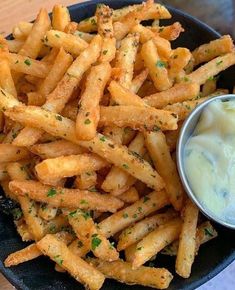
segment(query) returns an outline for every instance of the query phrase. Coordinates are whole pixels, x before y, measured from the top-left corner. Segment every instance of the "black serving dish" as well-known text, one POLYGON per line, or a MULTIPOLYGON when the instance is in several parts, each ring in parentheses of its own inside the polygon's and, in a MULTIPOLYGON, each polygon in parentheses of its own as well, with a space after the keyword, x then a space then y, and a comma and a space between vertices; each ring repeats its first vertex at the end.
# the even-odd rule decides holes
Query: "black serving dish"
MULTIPOLYGON (((3 262, 7 255, 17 250, 24 248, 27 244, 22 242, 17 233, 12 220, 10 216, 7 216, 2 213, 0 215, 0 270, 3 274, 17 289, 32 290, 45 290, 43 289, 60 290, 83 289, 85 288, 67 274, 59 273, 54 270, 54 264, 45 257, 41 257, 35 260, 10 268, 5 268, 3 262)), ((218 238, 200 247, 199 255, 196 258, 192 268, 192 276, 188 279, 181 279, 174 271, 175 258, 158 255, 154 265, 157 267, 165 267, 171 271, 175 276, 168 290, 194 289, 205 283, 231 263, 235 258, 235 234, 233 231, 215 224, 219 234, 218 238)), ((220 36, 217 32, 195 18, 183 12, 168 6, 173 19, 161 21, 164 25, 179 21, 186 30, 173 44, 174 47, 181 46, 193 49, 201 44, 217 38, 220 36)), ((101 2, 109 5, 113 8, 120 8, 124 6, 136 3, 140 3, 142 1, 116 0, 109 1, 91 1, 74 5, 69 8, 73 20, 78 21, 86 18, 94 14, 97 4, 101 2)), ((137 285, 133 286, 125 285, 112 280, 106 280, 102 290, 142 290, 153 289, 137 285)), ((232 67, 221 74, 219 82, 219 87, 232 89, 235 84, 235 67, 232 67)))

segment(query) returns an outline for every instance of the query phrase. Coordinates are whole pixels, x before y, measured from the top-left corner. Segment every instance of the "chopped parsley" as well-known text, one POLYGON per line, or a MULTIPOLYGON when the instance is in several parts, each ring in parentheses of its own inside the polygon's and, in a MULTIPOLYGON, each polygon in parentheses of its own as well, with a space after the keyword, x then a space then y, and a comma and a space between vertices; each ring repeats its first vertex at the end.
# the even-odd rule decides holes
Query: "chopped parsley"
POLYGON ((47 193, 47 197, 52 197, 57 194, 57 192, 54 188, 50 188, 52 189, 49 189, 47 193))
POLYGON ((54 35, 58 38, 59 38, 61 37, 57 34, 54 35))
POLYGON ((99 240, 98 236, 97 238, 98 234, 93 234, 92 237, 91 246, 92 250, 95 250, 101 243, 102 242, 100 238, 99 240))
POLYGON ((217 62, 216 61, 216 66, 218 66, 224 62, 221 60, 217 62))
POLYGON ((108 51, 109 50, 104 50, 103 53, 103 55, 106 55, 108 51))
POLYGON ((74 211, 69 213, 70 218, 71 217, 74 217, 76 215, 77 211, 77 210, 74 211))
POLYGON ((62 116, 58 115, 56 115, 55 118, 60 121, 62 121, 62 116))
POLYGON ((126 164, 121 165, 124 167, 122 168, 129 169, 129 166, 126 164))
POLYGON ((88 204, 88 202, 87 201, 83 199, 83 200, 80 201, 80 204, 88 204))
POLYGON ((86 119, 84 122, 84 124, 88 125, 89 124, 91 123, 90 119, 86 119))
POLYGON ((210 230, 206 228, 204 229, 205 235, 212 237, 213 237, 213 235, 210 231, 210 230))
POLYGON ((123 218, 128 218, 128 214, 126 213, 124 213, 123 216, 123 218))
POLYGON ((156 62, 156 66, 162 68, 164 67, 165 69, 167 67, 167 63, 163 61, 159 60, 156 62))
POLYGON ((100 139, 100 141, 105 142, 106 140, 105 136, 102 136, 100 139))
POLYGON ((92 187, 88 189, 88 191, 93 192, 97 192, 97 189, 94 187, 92 187))
POLYGON ((149 200, 151 199, 147 196, 146 195, 143 199, 144 204, 145 203, 149 200))
POLYGON ((23 215, 22 210, 19 208, 14 208, 12 211, 13 216, 14 220, 19 220, 23 215))
POLYGON ((58 255, 56 256, 54 256, 54 260, 55 260, 57 264, 62 265, 63 263, 63 261, 60 257, 62 256, 58 255))
POLYGON ((28 66, 32 65, 31 64, 31 61, 28 59, 27 59, 23 62, 28 66))

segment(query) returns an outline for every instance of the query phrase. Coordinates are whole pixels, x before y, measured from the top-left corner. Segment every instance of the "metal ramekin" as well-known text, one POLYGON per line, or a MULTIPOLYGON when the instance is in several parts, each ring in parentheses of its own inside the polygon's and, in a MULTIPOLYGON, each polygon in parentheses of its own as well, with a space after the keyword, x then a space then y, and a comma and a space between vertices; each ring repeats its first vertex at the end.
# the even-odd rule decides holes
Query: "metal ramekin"
POLYGON ((235 229, 235 225, 228 222, 220 219, 205 207, 201 202, 197 196, 196 196, 191 188, 186 176, 183 159, 184 155, 184 149, 185 145, 189 138, 192 134, 199 120, 201 113, 205 109, 207 105, 217 100, 228 101, 232 99, 235 100, 235 94, 226 94, 228 95, 223 95, 211 98, 202 103, 195 108, 190 114, 185 121, 181 129, 179 136, 177 147, 177 165, 180 177, 183 185, 190 199, 197 205, 201 212, 209 218, 222 225, 229 228, 235 229))

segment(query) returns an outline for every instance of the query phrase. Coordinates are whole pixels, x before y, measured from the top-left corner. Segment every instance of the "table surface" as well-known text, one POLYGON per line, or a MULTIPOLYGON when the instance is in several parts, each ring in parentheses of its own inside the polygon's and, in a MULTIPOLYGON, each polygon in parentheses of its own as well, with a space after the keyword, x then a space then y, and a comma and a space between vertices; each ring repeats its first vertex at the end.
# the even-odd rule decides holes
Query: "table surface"
MULTIPOLYGON (((235 39, 235 5, 233 0, 162 0, 161 3, 170 5, 185 11, 195 16, 211 26, 222 34, 231 34, 235 39)), ((30 21, 34 19, 40 7, 44 7, 51 11, 54 4, 59 3, 66 5, 71 5, 79 2, 83 2, 83 0, 0 0, 1 3, 0 8, 0 34, 6 35, 11 32, 11 28, 21 20, 30 21)), ((235 263, 234 263, 209 282, 199 288, 201 290, 207 290, 211 289, 216 290, 227 290, 234 289, 235 279, 235 263)), ((9 290, 14 289, 4 277, 0 273, 0 289, 9 290)))

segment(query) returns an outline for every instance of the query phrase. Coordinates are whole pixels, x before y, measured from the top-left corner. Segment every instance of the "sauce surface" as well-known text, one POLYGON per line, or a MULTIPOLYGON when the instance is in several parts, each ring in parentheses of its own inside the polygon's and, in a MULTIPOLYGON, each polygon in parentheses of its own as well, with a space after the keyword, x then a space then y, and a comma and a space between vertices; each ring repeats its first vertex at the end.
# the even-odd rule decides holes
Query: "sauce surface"
POLYGON ((202 113, 199 121, 192 135, 185 145, 184 156, 184 165, 187 178, 191 189, 202 204, 204 208, 207 208, 209 212, 227 222, 235 223, 235 100, 223 102, 218 100, 209 104, 202 113))

